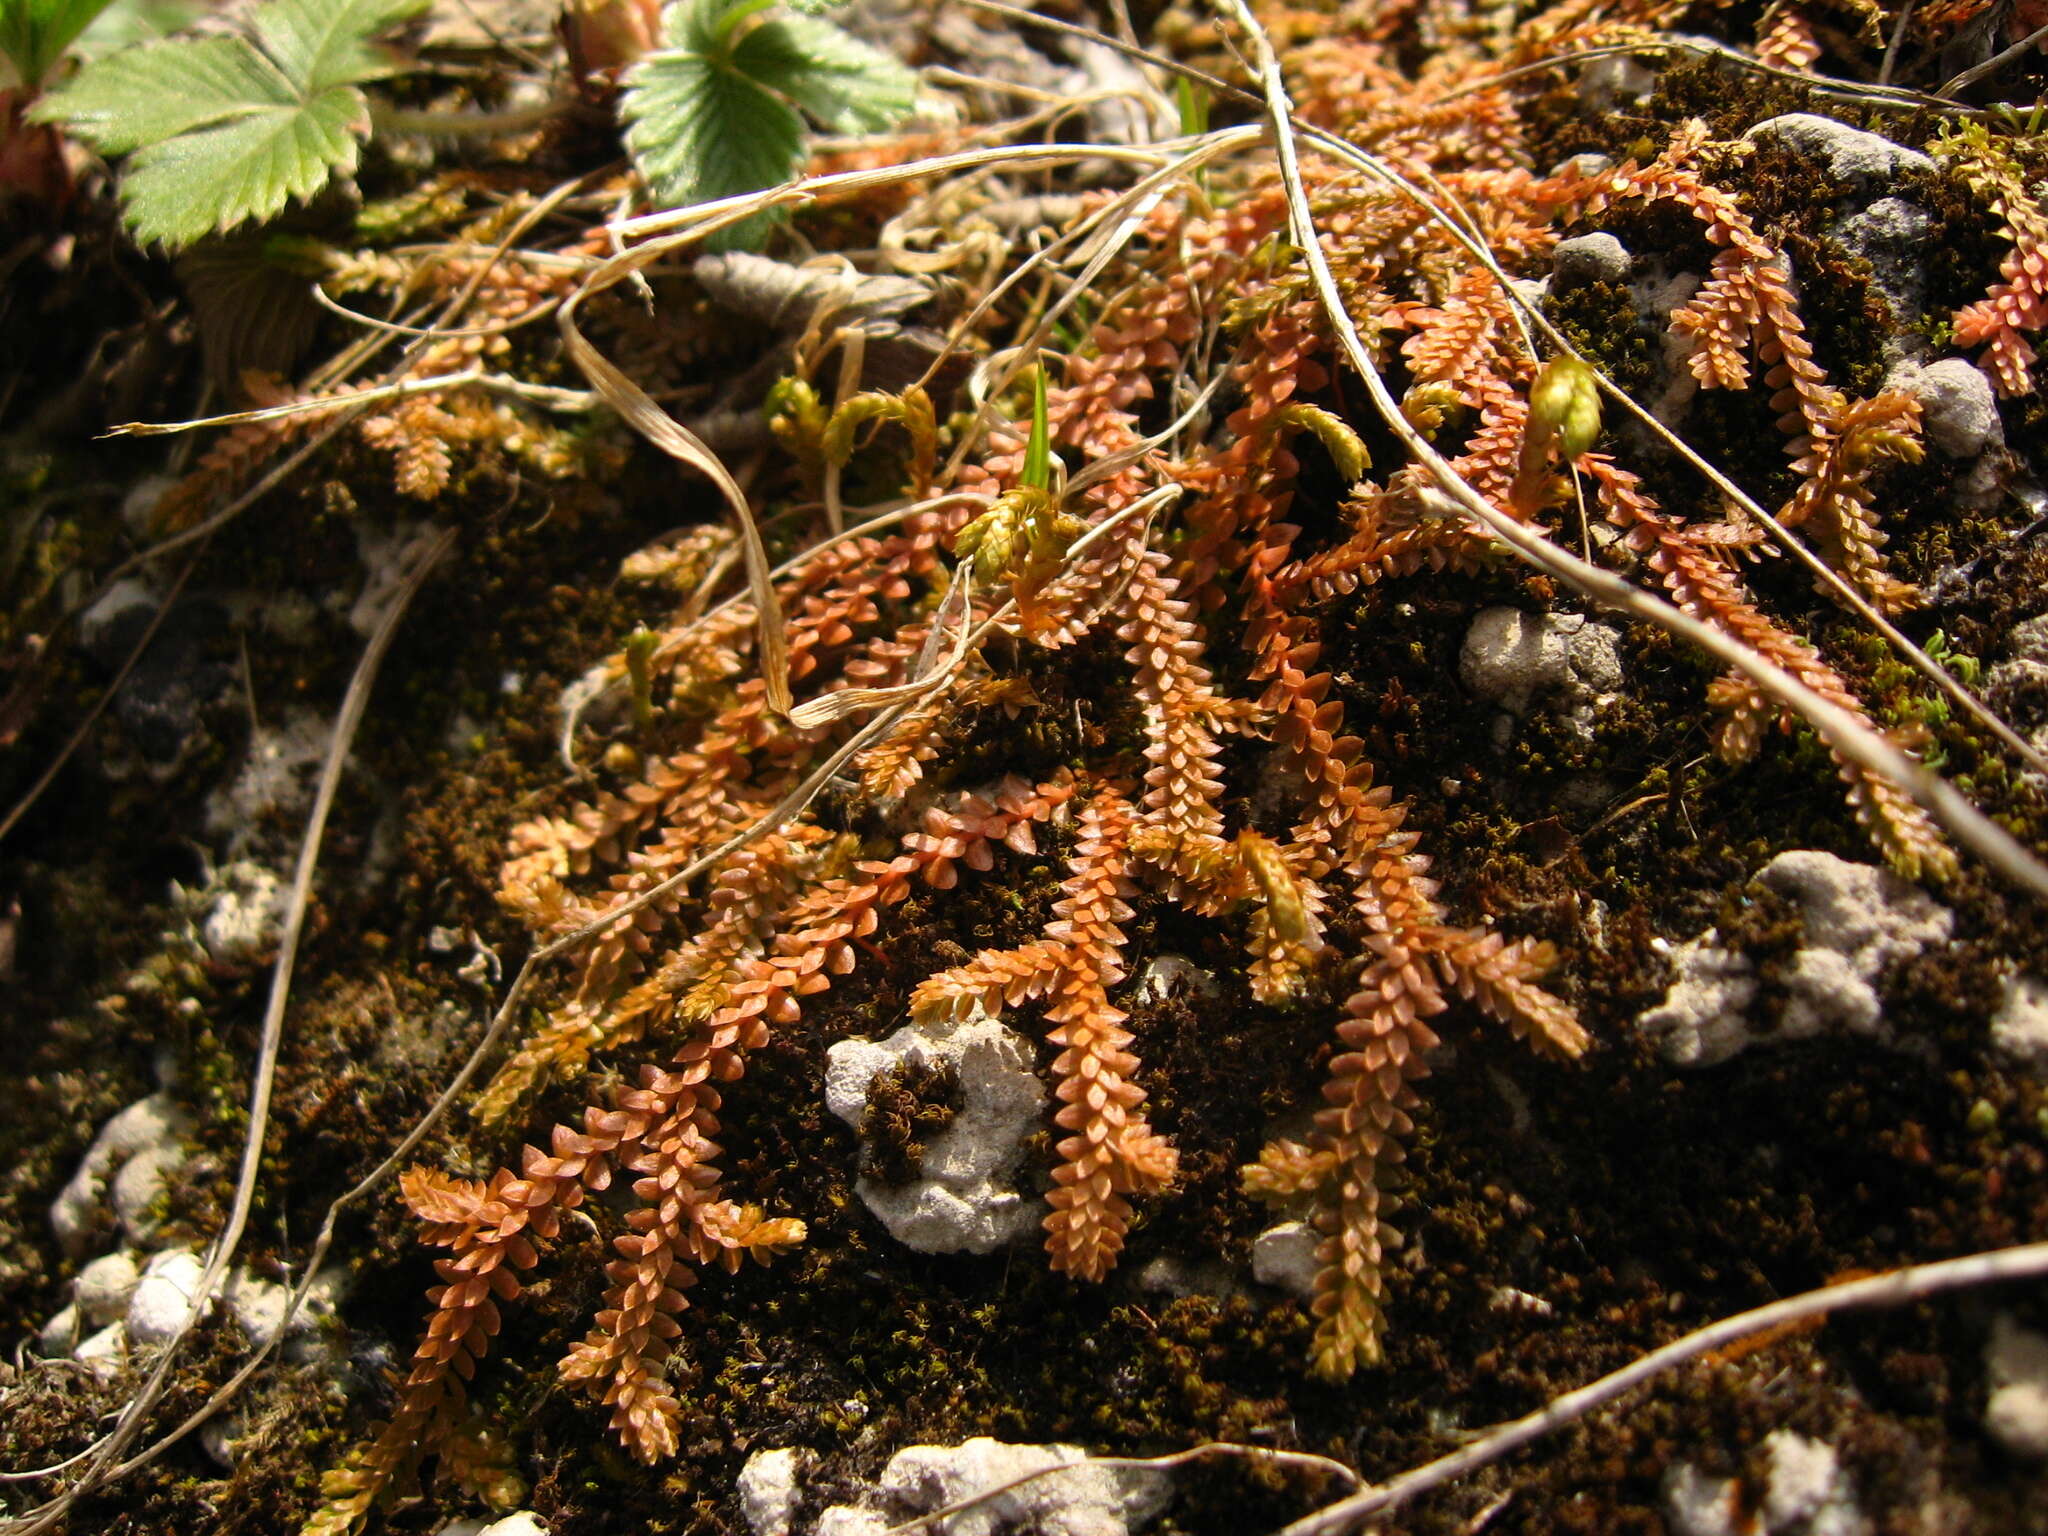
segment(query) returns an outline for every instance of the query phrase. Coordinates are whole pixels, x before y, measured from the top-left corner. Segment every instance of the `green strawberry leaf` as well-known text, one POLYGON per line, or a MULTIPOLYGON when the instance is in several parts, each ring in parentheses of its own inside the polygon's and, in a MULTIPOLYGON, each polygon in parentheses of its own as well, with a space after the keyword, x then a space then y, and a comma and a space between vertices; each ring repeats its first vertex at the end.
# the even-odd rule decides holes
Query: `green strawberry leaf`
MULTIPOLYGON (((834 132, 874 131, 889 127, 909 112, 916 77, 900 63, 829 24, 806 16, 779 14, 756 20, 768 0, 677 0, 663 13, 666 48, 642 59, 627 76, 621 110, 629 125, 625 142, 656 199, 668 206, 684 206, 773 187, 793 177, 802 162, 804 115, 834 132)), ((713 242, 714 247, 757 243, 767 221, 757 219, 713 242)))
POLYGON ((734 66, 754 80, 782 95, 820 124, 837 133, 883 131, 903 119, 911 111, 916 89, 916 76, 890 56, 858 40, 831 23, 800 15, 773 17, 747 32, 734 50, 734 66))
POLYGON ((70 133, 107 154, 133 153, 120 184, 125 216, 137 239, 179 249, 205 236, 274 217, 290 200, 312 198, 337 174, 353 173, 371 126, 369 105, 358 84, 392 73, 392 62, 370 42, 374 35, 424 8, 427 0, 271 0, 250 17, 255 40, 234 36, 161 41, 127 49, 85 66, 73 80, 35 105, 33 118, 62 124, 70 133))

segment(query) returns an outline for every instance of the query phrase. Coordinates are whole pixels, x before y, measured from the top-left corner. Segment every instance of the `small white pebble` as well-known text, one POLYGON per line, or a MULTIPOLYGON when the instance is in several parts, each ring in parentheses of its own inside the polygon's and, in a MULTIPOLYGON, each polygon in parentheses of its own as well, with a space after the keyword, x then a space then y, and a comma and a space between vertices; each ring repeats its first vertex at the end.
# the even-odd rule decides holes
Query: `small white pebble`
POLYGON ((123 1250, 96 1259, 82 1268, 74 1283, 74 1293, 81 1316, 94 1328, 103 1327, 125 1314, 140 1279, 140 1270, 133 1254, 123 1250))
POLYGON ((2020 1326, 2008 1313, 1998 1316, 1984 1354, 1991 1390, 1985 1413, 1985 1428, 2011 1456, 2032 1461, 2048 1460, 2048 1336, 2020 1326))
POLYGON ((164 1345, 182 1329, 194 1310, 204 1269, 198 1255, 180 1250, 155 1254, 145 1268, 127 1312, 127 1328, 132 1341, 139 1346, 164 1345))

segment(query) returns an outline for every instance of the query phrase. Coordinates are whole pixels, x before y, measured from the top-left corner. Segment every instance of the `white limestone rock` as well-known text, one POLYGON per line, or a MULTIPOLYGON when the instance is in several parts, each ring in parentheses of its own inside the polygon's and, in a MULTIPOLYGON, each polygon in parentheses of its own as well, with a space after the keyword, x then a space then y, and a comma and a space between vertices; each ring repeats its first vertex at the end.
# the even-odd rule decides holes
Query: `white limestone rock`
POLYGON ((1619 56, 1593 60, 1580 71, 1578 92, 1581 102, 1594 113, 1609 113, 1640 100, 1655 90, 1657 73, 1635 57, 1619 56))
POLYGON ((960 1107, 949 1124, 927 1142, 916 1180, 895 1188, 863 1177, 855 1193, 896 1239, 919 1253, 991 1252, 1038 1229, 1037 1203, 1015 1189, 1009 1180, 1022 1158, 1024 1141, 1038 1128, 1045 1099, 1028 1041, 996 1021, 983 1018, 956 1025, 909 1026, 881 1041, 844 1041, 829 1048, 825 1102, 833 1114, 859 1132, 874 1078, 904 1062, 952 1067, 959 1085, 960 1107))
POLYGON ((101 1257, 84 1266, 74 1281, 74 1293, 78 1310, 85 1322, 93 1328, 104 1327, 125 1314, 141 1278, 141 1270, 134 1255, 124 1249, 101 1257))
POLYGON ((1791 113, 1758 124, 1745 136, 1752 141, 1775 141, 1804 156, 1824 161, 1831 175, 1866 188, 1892 184, 1907 169, 1935 173, 1935 162, 1922 152, 1902 146, 1880 136, 1815 114, 1791 113))
POLYGON ((130 577, 115 582, 78 617, 75 642, 96 660, 112 668, 120 665, 161 602, 149 586, 130 577))
POLYGON ((2035 976, 2021 974, 2004 977, 2000 1004, 1991 1021, 1991 1035, 1994 1046, 2013 1060, 2038 1072, 2048 1073, 2048 983, 2035 976))
POLYGON ((52 1205, 50 1217, 55 1236, 68 1256, 78 1260, 92 1251, 115 1215, 132 1246, 142 1246, 154 1232, 150 1211, 162 1194, 169 1174, 183 1161, 181 1138, 191 1127, 190 1116, 165 1093, 157 1093, 130 1105, 111 1118, 101 1129, 74 1174, 52 1205))
POLYGON ((1015 1489, 995 1495, 931 1528, 936 1536, 1129 1536, 1159 1513, 1171 1493, 1165 1475, 1082 1466, 1086 1454, 1074 1446, 1010 1444, 981 1436, 954 1447, 910 1446, 893 1457, 873 1491, 857 1506, 836 1506, 826 1511, 816 1528, 820 1536, 876 1536, 893 1524, 943 1508, 1032 1473, 1048 1473, 1015 1489))
POLYGON ((202 1448, 210 1459, 224 1470, 232 1470, 240 1459, 242 1441, 248 1433, 248 1426, 240 1413, 224 1411, 207 1420, 199 1429, 198 1436, 202 1448))
POLYGON ((208 833, 224 841, 228 860, 239 860, 263 842, 265 827, 301 824, 311 802, 319 771, 331 741, 332 721, 309 709, 292 707, 276 727, 258 725, 251 734, 241 768, 229 784, 208 797, 204 820, 208 833))
POLYGON ((1983 1419, 1988 1432, 2013 1457, 2031 1461, 2048 1460, 2048 1336, 2020 1326, 2009 1313, 1997 1316, 1983 1356, 1991 1390, 1983 1419))
POLYGON ((71 1352, 72 1358, 84 1365, 104 1381, 116 1376, 126 1363, 129 1350, 127 1330, 122 1323, 114 1323, 84 1339, 71 1352))
POLYGON ((780 1448, 754 1452, 743 1466, 737 1480, 742 1513, 754 1536, 790 1536, 800 1497, 798 1480, 804 1454, 797 1448, 780 1448))
POLYGON ((1281 1288, 1306 1301, 1314 1298, 1316 1277, 1321 1267, 1315 1253, 1321 1239, 1312 1225, 1301 1221, 1288 1221, 1266 1229, 1254 1240, 1251 1257, 1253 1276, 1258 1283, 1281 1288))
POLYGON ((49 1319, 38 1332, 37 1353, 48 1360, 72 1355, 81 1341, 83 1328, 80 1310, 76 1303, 69 1303, 49 1319))
POLYGON ((1220 987, 1214 974, 1180 955, 1162 954, 1148 961, 1137 979, 1134 994, 1140 1003, 1155 1003, 1171 995, 1175 988, 1184 983, 1191 994, 1212 998, 1219 994, 1220 987))
POLYGON ((239 860, 218 868, 196 899, 203 905, 197 931, 211 961, 226 967, 251 967, 268 962, 276 953, 289 903, 290 891, 281 875, 254 860, 239 860))
POLYGON ((490 1519, 470 1517, 449 1521, 438 1529, 434 1536, 548 1536, 548 1527, 535 1512, 527 1510, 521 1510, 490 1519))
POLYGON ((1947 358, 1925 366, 1906 361, 1892 366, 1884 381, 1884 388, 1901 390, 1921 401, 1924 431, 1930 443, 1939 451, 1954 459, 1971 459, 1988 449, 2004 446, 2002 424, 1991 383, 1982 370, 1964 358, 1947 358))
MULTIPOLYGON (((2006 637, 2007 657, 1993 664, 1984 677, 1983 692, 1986 701, 2022 733, 2037 750, 2048 751, 2048 710, 2041 701, 2048 698, 2048 613, 2016 623, 2006 637)), ((2031 768, 2021 771, 2039 780, 2031 768)))
POLYGON ((1540 697, 1557 692, 1576 702, 1614 693, 1622 683, 1616 632, 1581 615, 1565 613, 1526 613, 1510 607, 1484 609, 1473 621, 1460 651, 1460 675, 1468 689, 1515 715, 1525 715, 1540 697))
POLYGON ((1758 988, 1751 959, 1724 947, 1712 928, 1673 951, 1674 980, 1663 1003, 1638 1015, 1637 1025, 1673 1066, 1708 1066, 1727 1060, 1761 1038, 1796 1040, 1839 1029, 1891 1043, 1876 985, 1891 966, 1949 938, 1954 916, 1923 893, 1885 871, 1808 849, 1780 854, 1757 876, 1759 883, 1799 904, 1803 944, 1780 979, 1787 998, 1767 1037, 1748 1016, 1758 988))
POLYGON ((315 1282, 296 1310, 286 1317, 293 1286, 264 1279, 239 1268, 229 1275, 221 1294, 254 1349, 266 1349, 283 1334, 284 1359, 293 1364, 322 1363, 335 1366, 343 1365, 345 1353, 329 1326, 335 1318, 345 1278, 340 1270, 325 1271, 315 1282))
POLYGON ((365 640, 375 634, 417 563, 440 536, 442 530, 432 523, 401 520, 388 529, 366 517, 355 522, 358 556, 365 569, 364 583, 348 610, 348 625, 365 640))
POLYGON ((1666 1476, 1663 1493, 1666 1517, 1675 1536, 1868 1536, 1872 1524, 1856 1505, 1853 1489, 1832 1446, 1781 1429, 1767 1436, 1763 1444, 1766 1462, 1761 1500, 1743 1495, 1742 1479, 1709 1477, 1688 1463, 1680 1463, 1666 1476))
POLYGON ((1769 1461, 1762 1513, 1767 1530, 1775 1536, 1866 1536, 1871 1526, 1854 1501, 1854 1491, 1832 1446, 1783 1429, 1767 1435, 1764 1445, 1769 1461))
POLYGON ((130 1341, 137 1346, 156 1346, 168 1343, 200 1307, 199 1295, 204 1266, 197 1254, 181 1250, 170 1250, 154 1255, 145 1266, 126 1313, 126 1328, 130 1341))
POLYGON ((1820 851, 1796 850, 1777 856, 1759 875, 1761 883, 1800 904, 1805 943, 1786 982, 1791 993, 1782 1027, 1795 1034, 1816 1034, 1838 1023, 1858 1032, 1876 1032, 1882 1008, 1873 984, 1888 968, 1950 938, 1954 915, 1919 890, 1879 867, 1850 862, 1820 851))

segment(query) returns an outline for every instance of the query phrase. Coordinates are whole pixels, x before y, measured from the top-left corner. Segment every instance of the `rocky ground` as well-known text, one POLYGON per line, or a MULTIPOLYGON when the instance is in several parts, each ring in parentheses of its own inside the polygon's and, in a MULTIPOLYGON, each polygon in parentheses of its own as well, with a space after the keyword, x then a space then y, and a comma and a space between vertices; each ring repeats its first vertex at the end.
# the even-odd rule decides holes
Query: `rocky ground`
MULTIPOLYGON (((1914 886, 1883 869, 1809 731, 1772 738, 1757 762, 1728 768, 1707 750, 1709 664, 1651 626, 1591 611, 1551 581, 1504 562, 1477 574, 1423 574, 1328 600, 1323 660, 1381 778, 1407 800, 1452 914, 1558 947, 1554 978, 1595 1042, 1579 1062, 1541 1061, 1475 1016, 1450 1015, 1410 1142, 1388 1283, 1387 1363, 1334 1386, 1305 1371, 1314 1233, 1240 1194, 1237 1170, 1316 1105, 1338 984, 1280 1008, 1251 1004, 1235 939, 1152 892, 1136 898, 1128 991, 1155 1121, 1182 1149, 1176 1188, 1147 1201, 1111 1280, 1088 1287, 1046 1272, 1035 1245, 1049 1151, 1047 1048, 1025 1019, 924 1036, 905 1027, 909 989, 976 950, 1037 935, 1057 898, 1069 833, 893 910, 857 972, 755 1054, 724 1112, 728 1176, 808 1236, 773 1267, 707 1273, 689 1299, 681 1454, 652 1468, 625 1457, 554 1367, 601 1303, 609 1211, 568 1221, 473 1385, 473 1467, 441 1469, 378 1518, 413 1531, 870 1533, 1081 1453, 1148 1457, 1212 1440, 1333 1457, 1371 1480, 1398 1473, 1710 1320, 1850 1276, 2048 1237, 2048 931, 2041 905, 1967 858, 1957 877, 1914 886)), ((278 1361, 198 1434, 80 1505, 77 1527, 133 1533, 279 1531, 314 1508, 320 1479, 391 1405, 435 1276, 390 1185, 341 1213, 326 1275, 294 1319, 283 1304, 333 1201, 383 1160, 477 1043, 530 939, 493 898, 511 827, 583 794, 561 765, 565 694, 666 600, 618 577, 621 561, 678 526, 717 518, 712 495, 614 429, 581 472, 555 480, 487 466, 429 508, 393 503, 387 460, 339 443, 207 545, 186 579, 167 556, 102 592, 38 662, 38 693, 6 716, 5 798, 21 796, 95 702, 107 708, 0 851, 0 1334, 0 1471, 58 1462, 82 1449, 188 1317, 246 1133, 249 1079, 299 837, 349 673, 399 575, 439 529, 456 539, 403 616, 344 775, 298 960, 250 1232, 156 1416, 165 1428, 280 1335, 278 1361)), ((1686 1536, 2048 1531, 2048 1302, 2034 1284, 1827 1321, 1729 1349, 1390 1519, 1388 1531, 1671 1532, 1686 1536)), ((1997 223, 1932 177, 1927 122, 1889 119, 1891 138, 1809 113, 1820 103, 1683 64, 1620 85, 1619 132, 1653 132, 1700 111, 1766 147, 1744 193, 1782 217, 1820 347, 1837 374, 1910 391, 1925 409, 1928 457, 1886 483, 1893 568, 1928 596, 1906 623, 2034 744, 2048 747, 2048 545, 2036 482, 2043 397, 2003 398, 1934 325, 1996 277, 1997 223)), ((26 639, 144 540, 163 455, 16 408, 8 419, 13 677, 31 675, 26 639)), ((1669 229, 1647 215, 1576 230, 1530 283, 1569 335, 1735 465, 1756 457, 1734 410, 1684 393, 1656 338, 1694 272, 1669 229)), ((1224 1457, 1163 1474, 1097 1467, 1042 1480, 946 1528, 974 1532, 1238 1532, 1278 1527, 1341 1489, 1304 1471, 1224 1457)), ((2048 790, 1789 571, 1756 577, 1893 728, 2035 851, 2048 851, 2048 790)), ((991 708, 952 751, 947 782, 965 789, 1076 754, 1062 720, 1024 732, 991 708)), ((482 1177, 586 1097, 568 1084, 498 1136, 457 1108, 417 1149, 419 1163, 482 1177)), ((1033 673, 1085 740, 1118 731, 1113 642, 1091 641, 1033 673)), ((1554 159, 1595 150, 1584 121, 1546 98, 1554 159)), ((49 268, 51 303, 143 323, 49 268)), ((585 726, 584 762, 632 735, 602 717, 585 726)), ((53 1482, 0 1485, 0 1508, 24 1509, 53 1482)), ((104 379, 80 411, 105 424, 120 381, 104 379)))

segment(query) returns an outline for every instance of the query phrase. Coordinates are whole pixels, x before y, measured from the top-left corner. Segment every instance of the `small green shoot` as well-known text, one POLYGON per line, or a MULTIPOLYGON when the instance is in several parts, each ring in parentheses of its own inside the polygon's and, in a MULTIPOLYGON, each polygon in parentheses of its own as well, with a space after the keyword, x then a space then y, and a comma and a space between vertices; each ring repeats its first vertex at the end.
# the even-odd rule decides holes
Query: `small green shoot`
POLYGON ((88 65, 31 111, 36 120, 55 123, 107 155, 130 155, 119 187, 126 220, 138 240, 174 249, 279 213, 289 201, 311 199, 337 175, 352 174, 371 128, 370 103, 359 86, 395 72, 394 62, 372 45, 371 38, 423 10, 428 0, 271 0, 250 14, 250 36, 217 36, 146 43, 88 65))
POLYGON ((1928 658, 1949 672, 1966 687, 1974 687, 1980 682, 1983 670, 1981 661, 1975 656, 1956 651, 1944 631, 1936 629, 1923 646, 1928 658))
POLYGON ((655 631, 640 625, 629 635, 624 650, 629 679, 632 713, 635 729, 643 733, 654 723, 655 713, 652 696, 652 677, 651 662, 660 637, 655 631))
POLYGON ((1185 137, 1198 137, 1209 132, 1211 101, 1207 89, 1185 76, 1176 76, 1175 93, 1181 134, 1185 137))
POLYGON ((1013 595, 1023 600, 1034 594, 1060 570, 1067 549, 1085 529, 1084 522, 1063 510, 1053 487, 1054 456, 1051 452, 1044 369, 1034 369, 1032 422, 1017 484, 962 530, 955 540, 955 554, 967 565, 977 583, 987 589, 1006 579, 1014 581, 1013 595))
MULTIPOLYGON (((772 0, 676 0, 663 11, 664 48, 641 59, 628 74, 620 110, 628 124, 626 144, 656 199, 666 206, 684 206, 771 188, 790 180, 802 163, 805 117, 839 134, 889 129, 909 113, 916 89, 915 76, 899 62, 811 14, 763 14, 772 0)), ((769 221, 757 218, 711 241, 715 249, 759 243, 769 221)))
POLYGON ((1033 408, 1032 423, 1019 482, 1022 487, 1042 492, 1050 491, 1051 482, 1051 462, 1046 391, 1044 370, 1040 367, 1033 372, 1033 408))

